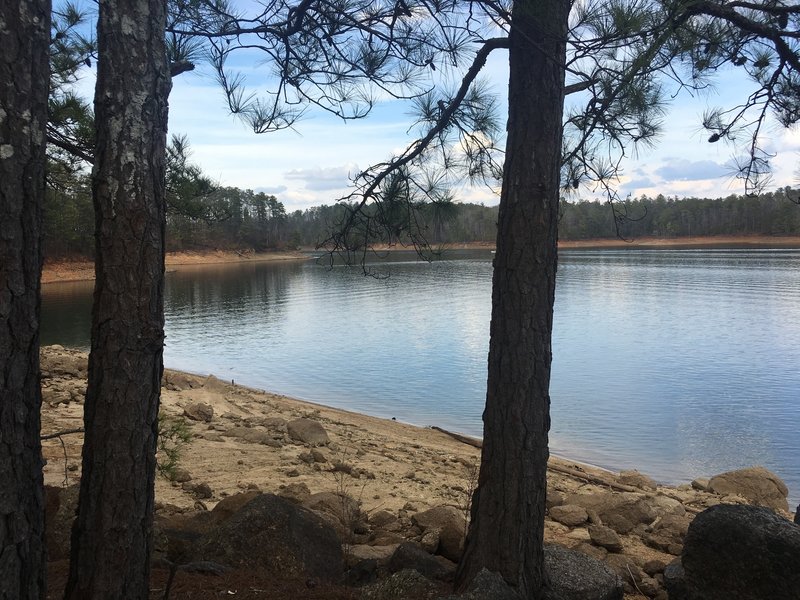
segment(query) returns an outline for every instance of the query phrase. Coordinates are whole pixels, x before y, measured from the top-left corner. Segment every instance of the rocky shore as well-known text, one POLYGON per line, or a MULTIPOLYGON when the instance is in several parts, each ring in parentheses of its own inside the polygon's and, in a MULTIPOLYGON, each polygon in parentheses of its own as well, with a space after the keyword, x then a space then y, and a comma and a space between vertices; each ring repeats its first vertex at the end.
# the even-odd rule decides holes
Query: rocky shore
MULTIPOLYGON (((167 423, 178 424, 188 439, 173 469, 156 481, 157 565, 153 597, 164 597, 165 587, 175 586, 170 597, 212 597, 187 593, 198 576, 205 591, 227 586, 240 597, 374 598, 443 598, 461 551, 480 454, 478 441, 431 428, 422 428, 312 404, 203 376, 167 370, 163 379, 162 411, 167 423), (222 573, 231 568, 250 573, 255 570, 302 582, 302 589, 252 595, 252 589, 266 589, 222 573), (281 522, 297 525, 282 537, 281 522)), ((763 506, 782 523, 791 521, 785 484, 766 469, 755 467, 673 487, 661 485, 638 471, 614 473, 553 457, 549 466, 545 537, 554 566, 567 564, 567 558, 554 558, 560 551, 596 559, 627 598, 668 598, 669 567, 683 552, 688 529, 697 514, 714 505, 763 506)), ((49 516, 48 540, 51 562, 68 556, 68 533, 77 495, 82 437, 78 431, 43 440, 49 516)), ((80 429, 87 366, 85 353, 54 346, 42 349, 43 436, 80 429)), ((585 600, 596 597, 577 592, 585 600)))

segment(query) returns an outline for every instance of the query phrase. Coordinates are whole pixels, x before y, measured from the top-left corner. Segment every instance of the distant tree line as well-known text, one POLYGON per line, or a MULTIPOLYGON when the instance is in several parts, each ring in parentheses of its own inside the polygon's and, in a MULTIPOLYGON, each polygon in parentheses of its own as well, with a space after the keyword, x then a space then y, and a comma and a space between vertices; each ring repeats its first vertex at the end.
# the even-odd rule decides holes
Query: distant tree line
POLYGON ((660 194, 654 198, 644 196, 614 205, 614 211, 607 204, 589 201, 571 202, 562 201, 559 228, 560 239, 567 240, 600 239, 618 236, 630 239, 647 237, 668 238, 691 236, 748 235, 800 235, 800 209, 797 205, 798 192, 785 188, 778 191, 763 193, 757 196, 733 195, 720 199, 666 197, 660 194))
MULTIPOLYGON (((561 240, 607 239, 619 236, 628 239, 648 237, 667 238, 690 236, 747 235, 800 235, 800 209, 797 205, 797 192, 787 188, 757 196, 733 195, 721 199, 642 196, 616 205, 613 210, 608 204, 595 201, 562 201, 559 234, 561 240)), ((347 206, 341 204, 325 205, 289 212, 275 196, 238 188, 211 186, 200 177, 181 179, 176 176, 171 178, 169 210, 167 220, 167 245, 169 250, 198 250, 214 248, 267 250, 314 247, 346 214, 347 206)), ((74 256, 92 256, 94 220, 89 184, 78 179, 68 185, 58 185, 56 174, 51 174, 45 208, 45 255, 50 258, 74 256)), ((471 203, 444 202, 420 205, 411 218, 416 219, 428 242, 434 245, 473 242, 495 242, 497 207, 471 203)), ((409 242, 401 236, 386 243, 409 242)))

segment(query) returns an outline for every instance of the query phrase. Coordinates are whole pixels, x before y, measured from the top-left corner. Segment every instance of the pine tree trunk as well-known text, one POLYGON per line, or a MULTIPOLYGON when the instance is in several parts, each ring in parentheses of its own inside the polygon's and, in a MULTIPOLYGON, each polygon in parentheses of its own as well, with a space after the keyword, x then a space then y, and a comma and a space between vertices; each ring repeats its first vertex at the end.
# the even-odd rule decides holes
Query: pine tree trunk
POLYGON ((98 30, 99 60, 95 98, 96 146, 92 181, 96 220, 96 277, 92 318, 92 340, 85 411, 85 434, 78 516, 73 531, 67 598, 147 599, 149 591, 149 562, 151 549, 157 425, 162 370, 165 200, 165 154, 167 119, 167 101, 170 85, 164 40, 166 0, 132 0, 128 2, 100 1, 98 30))
POLYGON ((41 398, 39 359, 39 322, 41 262, 41 216, 44 196, 45 152, 49 66, 50 0, 23 0, 0 3, 0 598, 28 600, 43 598, 45 593, 44 515, 40 419, 41 398))
POLYGON ((510 35, 510 66, 508 134, 494 264, 487 393, 481 468, 464 555, 457 574, 457 587, 464 588, 482 568, 499 573, 526 598, 535 598, 544 584, 543 539, 548 449, 552 317, 556 274, 560 158, 564 88, 565 41, 570 4, 568 0, 515 0, 513 8, 513 23, 510 35))

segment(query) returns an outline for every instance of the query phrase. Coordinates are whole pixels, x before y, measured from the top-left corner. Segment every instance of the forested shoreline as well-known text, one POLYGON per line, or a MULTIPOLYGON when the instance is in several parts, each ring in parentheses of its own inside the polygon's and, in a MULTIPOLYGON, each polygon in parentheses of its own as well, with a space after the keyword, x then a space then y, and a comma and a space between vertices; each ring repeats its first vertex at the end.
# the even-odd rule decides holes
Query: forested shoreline
MULTIPOLYGON (((588 200, 573 201, 562 200, 558 239, 565 241, 653 238, 666 240, 685 237, 736 236, 800 236, 800 207, 797 203, 797 192, 787 189, 755 196, 733 195, 723 198, 641 197, 612 205, 588 200)), ((289 212, 275 196, 231 187, 215 189, 192 203, 174 201, 167 220, 167 247, 169 251, 223 249, 282 250, 313 247, 325 239, 347 213, 347 205, 324 205, 289 212)), ((46 259, 92 257, 94 221, 90 190, 73 187, 68 193, 51 189, 45 209, 44 246, 46 259)), ((430 245, 478 242, 494 243, 498 207, 469 203, 445 202, 422 204, 411 215, 403 214, 404 219, 413 218, 430 245)), ((410 242, 401 237, 384 242, 410 242)))

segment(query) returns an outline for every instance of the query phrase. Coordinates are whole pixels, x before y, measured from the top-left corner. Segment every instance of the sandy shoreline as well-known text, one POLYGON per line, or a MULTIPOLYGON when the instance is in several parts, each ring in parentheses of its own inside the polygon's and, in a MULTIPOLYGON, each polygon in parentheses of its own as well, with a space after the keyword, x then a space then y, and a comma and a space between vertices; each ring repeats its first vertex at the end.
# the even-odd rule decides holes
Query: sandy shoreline
MULTIPOLYGON (((213 376, 194 375, 167 369, 162 380, 161 414, 185 424, 191 439, 179 458, 180 477, 171 480, 159 475, 156 480, 156 519, 187 518, 213 509, 220 501, 243 492, 257 491, 276 494, 300 503, 330 493, 352 497, 367 518, 396 520, 398 528, 361 536, 351 551, 389 554, 404 540, 420 541, 422 534, 412 526, 411 514, 437 507, 450 507, 467 518, 481 453, 472 440, 434 428, 416 426, 316 404, 223 381, 213 376), (326 441, 320 444, 299 442, 291 430, 298 419, 314 422, 324 429, 326 441)), ((651 585, 656 591, 663 582, 660 571, 680 553, 683 535, 695 514, 718 503, 749 503, 743 496, 712 494, 701 480, 677 486, 660 485, 637 471, 616 473, 553 455, 549 461, 545 540, 604 559, 624 577, 633 566, 655 565, 651 585), (592 540, 591 525, 604 510, 638 515, 645 505, 648 522, 621 531, 615 550, 609 552, 592 540), (584 516, 573 521, 576 511, 584 516)), ((52 434, 82 427, 87 364, 87 353, 53 346, 42 348, 42 428, 45 484, 59 488, 76 485, 80 476, 82 433, 71 433, 52 438, 52 434)), ((626 600, 643 597, 634 586, 626 585, 626 600)))
MULTIPOLYGON (((289 251, 255 253, 251 251, 210 250, 201 252, 168 252, 165 257, 166 272, 172 271, 177 267, 186 266, 211 265, 250 262, 304 260, 309 258, 308 253, 289 251)), ((94 262, 82 260, 58 260, 46 262, 43 267, 42 276, 42 284, 76 281, 88 281, 94 279, 94 262)))

